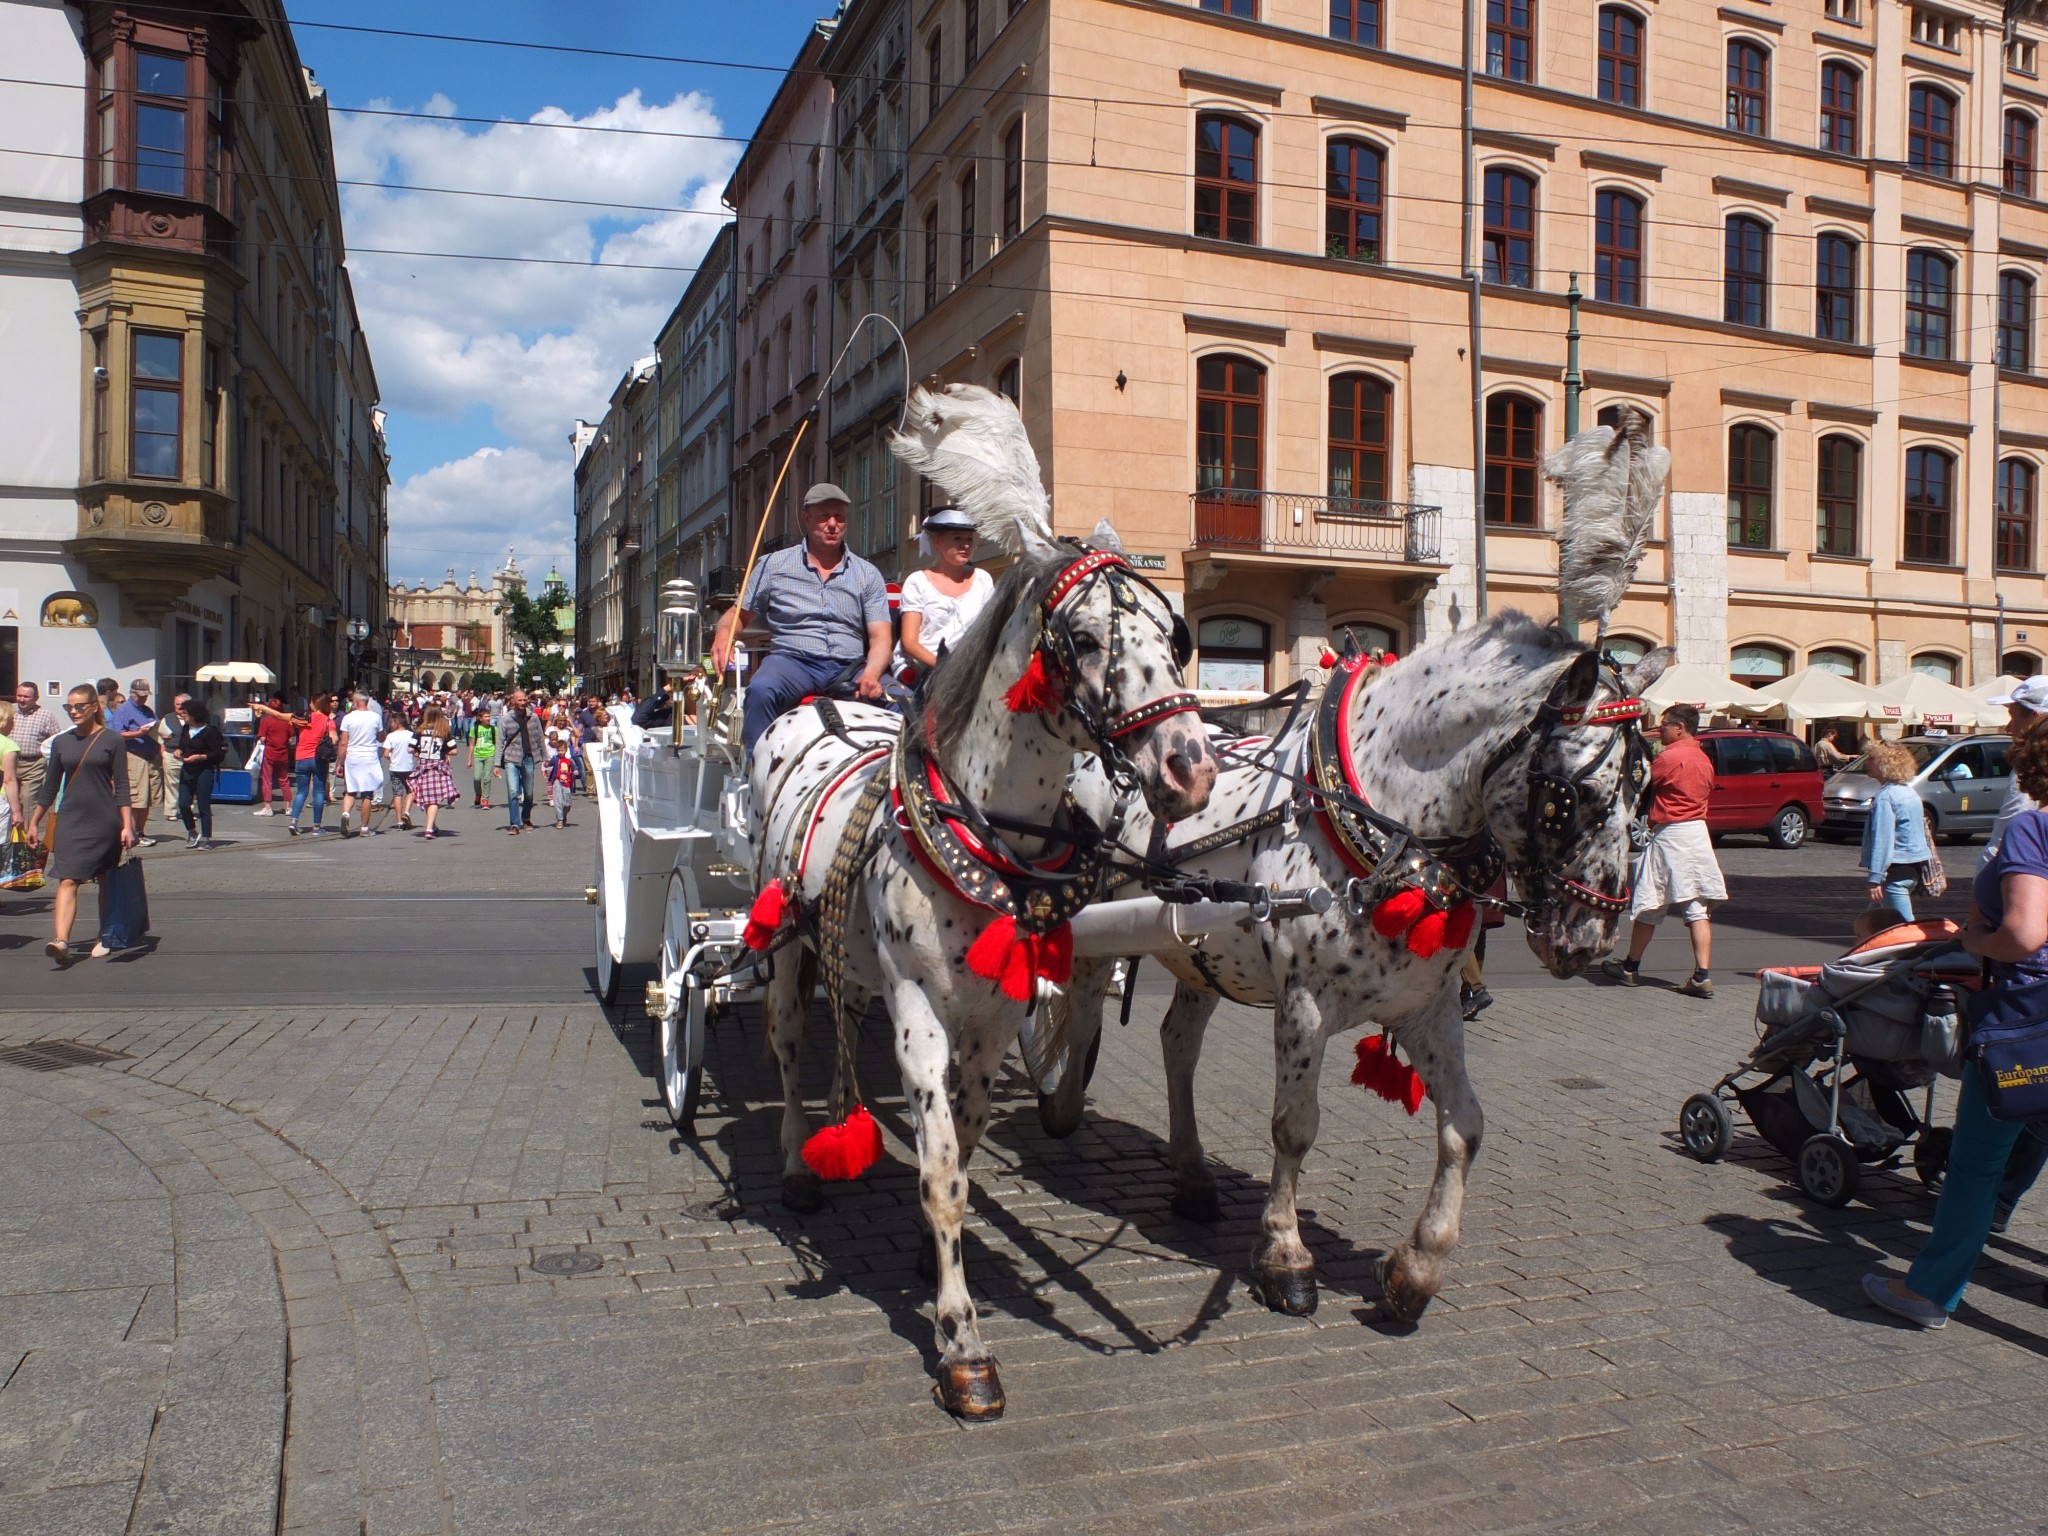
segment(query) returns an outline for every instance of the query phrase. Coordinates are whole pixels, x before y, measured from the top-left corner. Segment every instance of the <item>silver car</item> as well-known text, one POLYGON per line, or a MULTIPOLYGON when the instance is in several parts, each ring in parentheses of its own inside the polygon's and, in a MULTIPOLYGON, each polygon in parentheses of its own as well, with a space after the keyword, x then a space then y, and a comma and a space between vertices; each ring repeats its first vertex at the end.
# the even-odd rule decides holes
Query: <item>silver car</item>
MULTIPOLYGON (((1925 805, 1930 825, 1937 835, 1958 842, 1988 832, 2010 786, 2009 735, 1976 735, 1964 737, 1913 736, 1900 742, 1913 756, 1919 770, 1910 784, 1925 805)), ((1879 783, 1860 771, 1863 760, 1859 756, 1827 780, 1824 791, 1824 814, 1818 835, 1829 840, 1860 839, 1879 783)))

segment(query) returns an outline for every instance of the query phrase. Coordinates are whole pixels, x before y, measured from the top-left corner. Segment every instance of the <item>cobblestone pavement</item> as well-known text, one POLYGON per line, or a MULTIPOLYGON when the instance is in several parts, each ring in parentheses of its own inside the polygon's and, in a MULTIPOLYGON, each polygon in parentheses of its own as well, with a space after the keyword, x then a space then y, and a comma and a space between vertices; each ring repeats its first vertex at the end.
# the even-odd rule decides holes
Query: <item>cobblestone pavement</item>
MULTIPOLYGON (((63 1038, 125 1054, 104 1064, 0 1075, 0 1532, 1040 1532, 1984 1532, 2048 1527, 2046 1225, 2025 1210, 1991 1252, 1954 1326, 1930 1335, 1892 1327, 1860 1302, 1857 1276, 1916 1250, 1932 1207, 1908 1171, 1874 1175, 1845 1211, 1808 1206, 1781 1160, 1741 1129, 1730 1161, 1702 1167, 1675 1146, 1676 1106, 1732 1066, 1748 1039, 1753 985, 1724 970, 1718 999, 1538 980, 1501 954, 1502 997, 1472 1041, 1489 1127, 1449 1285, 1415 1331, 1378 1323, 1371 1263, 1412 1221, 1430 1165, 1425 1125, 1349 1087, 1334 1050, 1301 1199, 1324 1290, 1315 1318, 1282 1319, 1250 1300, 1242 1276, 1266 1176, 1270 1046, 1265 1020, 1227 1007, 1213 1026, 1197 1092, 1225 1210, 1214 1228, 1170 1216, 1155 1022, 1164 994, 1144 990, 1131 1028, 1109 1030, 1086 1124, 1069 1142, 1049 1141, 1014 1079, 976 1172, 968 1267, 1011 1401, 1001 1424, 962 1428, 931 1404, 929 1292, 914 1270, 913 1187, 899 1100, 878 1095, 893 1158, 807 1219, 779 1209, 771 1079, 750 1014, 720 1025, 699 1143, 680 1143, 657 1109, 645 1021, 566 997, 588 919, 573 900, 591 853, 585 834, 321 847, 305 860, 161 860, 151 875, 163 943, 122 986, 64 999, 19 949, 0 962, 54 1003, 0 1017, 0 1046, 63 1038), (309 869, 337 893, 461 891, 502 943, 423 1004, 392 1000, 371 967, 324 977, 250 956, 244 1002, 192 1007, 173 967, 229 904, 304 895, 309 869), (593 1274, 549 1275, 546 1261, 575 1253, 601 1261, 593 1274)), ((430 952, 439 908, 388 908, 384 927, 295 942, 430 952)), ((33 905, 0 907, 0 946, 22 946, 41 920, 33 905)), ((862 1067, 872 1087, 892 1082, 877 1042, 862 1067)), ((292 917, 321 930, 339 907, 292 917)))

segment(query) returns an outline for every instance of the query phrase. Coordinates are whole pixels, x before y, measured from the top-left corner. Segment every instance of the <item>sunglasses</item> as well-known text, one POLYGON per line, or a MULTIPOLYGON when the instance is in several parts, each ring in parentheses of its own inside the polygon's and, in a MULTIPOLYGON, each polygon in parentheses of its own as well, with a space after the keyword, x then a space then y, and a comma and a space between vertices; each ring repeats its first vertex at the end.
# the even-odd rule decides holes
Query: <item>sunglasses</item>
POLYGON ((66 712, 87 712, 94 708, 92 704, 67 701, 64 706, 66 712))

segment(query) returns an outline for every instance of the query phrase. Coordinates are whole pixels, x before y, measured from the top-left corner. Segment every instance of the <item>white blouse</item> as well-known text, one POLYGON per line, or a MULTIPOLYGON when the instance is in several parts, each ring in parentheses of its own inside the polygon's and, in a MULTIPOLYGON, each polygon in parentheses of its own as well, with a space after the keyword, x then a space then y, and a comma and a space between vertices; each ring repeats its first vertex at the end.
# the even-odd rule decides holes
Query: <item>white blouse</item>
MULTIPOLYGON (((993 596, 995 582, 985 570, 976 569, 965 592, 956 597, 941 592, 924 569, 911 573, 901 585, 901 614, 907 617, 912 612, 922 615, 919 644, 935 656, 943 643, 956 643, 993 596)), ((899 643, 893 665, 900 670, 911 661, 899 643)))

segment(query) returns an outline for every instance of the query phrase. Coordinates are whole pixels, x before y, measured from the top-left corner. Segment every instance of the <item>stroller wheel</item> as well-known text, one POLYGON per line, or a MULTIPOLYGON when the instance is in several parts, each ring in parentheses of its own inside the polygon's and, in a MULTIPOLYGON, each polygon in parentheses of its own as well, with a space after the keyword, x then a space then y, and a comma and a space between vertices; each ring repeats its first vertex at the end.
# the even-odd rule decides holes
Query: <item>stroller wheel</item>
POLYGON ((1717 1162, 1725 1155, 1731 1143, 1733 1126, 1730 1112, 1718 1095, 1711 1093, 1699 1093, 1690 1097, 1681 1108, 1679 1128, 1682 1144, 1691 1155, 1705 1163, 1717 1162))
POLYGON ((1926 1188, 1938 1192, 1944 1184, 1954 1131, 1948 1127, 1929 1127, 1920 1134, 1914 1146, 1913 1157, 1915 1171, 1926 1188))
POLYGON ((1808 1138, 1801 1146, 1797 1161, 1798 1181, 1803 1191, 1816 1202, 1829 1207, 1843 1207, 1855 1197, 1860 1183, 1860 1168, 1854 1148, 1839 1136, 1820 1133, 1808 1138))

